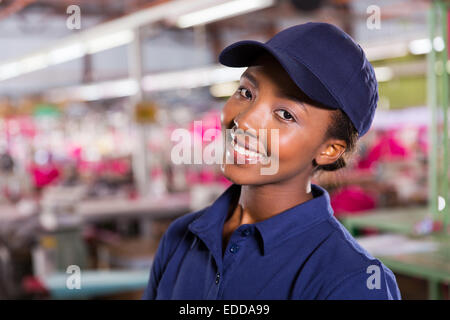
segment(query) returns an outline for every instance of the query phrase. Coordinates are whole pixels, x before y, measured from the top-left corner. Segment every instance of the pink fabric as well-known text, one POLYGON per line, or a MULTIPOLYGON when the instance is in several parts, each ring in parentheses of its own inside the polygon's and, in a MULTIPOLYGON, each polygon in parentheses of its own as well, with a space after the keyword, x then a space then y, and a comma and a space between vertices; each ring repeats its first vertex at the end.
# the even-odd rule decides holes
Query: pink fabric
POLYGON ((365 158, 361 159, 358 164, 358 168, 363 169, 367 169, 372 167, 374 163, 381 161, 387 161, 395 159, 404 159, 409 157, 410 153, 395 137, 393 132, 389 132, 389 133, 382 135, 370 150, 365 158))
POLYGON ((342 215, 344 213, 357 213, 362 211, 374 209, 376 206, 376 202, 375 198, 366 192, 361 188, 357 186, 349 186, 343 188, 339 191, 331 195, 331 205, 334 211, 336 216, 342 215))
POLYGON ((35 186, 39 188, 46 186, 46 185, 50 184, 58 179, 60 175, 59 170, 54 166, 34 166, 31 170, 35 186))

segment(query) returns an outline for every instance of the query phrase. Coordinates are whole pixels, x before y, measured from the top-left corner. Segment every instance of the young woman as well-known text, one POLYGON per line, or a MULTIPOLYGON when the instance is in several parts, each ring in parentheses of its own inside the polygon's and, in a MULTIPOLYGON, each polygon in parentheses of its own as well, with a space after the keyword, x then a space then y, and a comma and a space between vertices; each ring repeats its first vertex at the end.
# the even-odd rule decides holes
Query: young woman
POLYGON ((377 85, 373 69, 359 45, 337 27, 324 23, 308 23, 286 29, 265 43, 248 40, 235 43, 224 49, 219 58, 222 64, 233 67, 248 67, 241 77, 239 88, 222 109, 222 128, 231 138, 225 141, 225 157, 240 158, 244 161, 227 161, 222 165, 223 173, 233 184, 209 207, 179 218, 172 223, 161 240, 151 271, 149 283, 144 295, 145 299, 401 299, 393 273, 363 249, 334 217, 328 194, 324 189, 311 183, 311 179, 317 170, 336 170, 345 166, 344 156, 352 150, 358 138, 367 132, 371 124, 378 98, 377 85), (261 174, 268 161, 276 161, 276 170, 268 174, 261 174), (261 128, 267 131, 266 139, 259 136, 261 128))

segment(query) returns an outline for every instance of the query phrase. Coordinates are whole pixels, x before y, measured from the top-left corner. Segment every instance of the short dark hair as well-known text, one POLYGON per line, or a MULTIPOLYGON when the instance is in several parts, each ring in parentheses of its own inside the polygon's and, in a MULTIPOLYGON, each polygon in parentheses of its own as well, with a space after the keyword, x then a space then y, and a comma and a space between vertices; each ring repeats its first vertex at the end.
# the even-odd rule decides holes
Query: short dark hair
POLYGON ((346 158, 351 155, 355 148, 358 138, 358 132, 349 118, 342 110, 338 109, 333 110, 331 117, 331 122, 327 130, 325 138, 334 138, 346 141, 347 146, 344 153, 338 160, 333 163, 325 165, 318 165, 315 160, 313 160, 314 172, 321 171, 319 170, 328 171, 335 171, 339 169, 343 168, 347 165, 346 158))

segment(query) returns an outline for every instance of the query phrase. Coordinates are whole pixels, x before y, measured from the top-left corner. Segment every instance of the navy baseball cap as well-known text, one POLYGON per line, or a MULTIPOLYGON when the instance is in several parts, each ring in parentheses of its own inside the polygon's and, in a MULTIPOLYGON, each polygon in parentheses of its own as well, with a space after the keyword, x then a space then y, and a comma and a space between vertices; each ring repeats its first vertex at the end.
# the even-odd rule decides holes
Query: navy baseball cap
POLYGON ((311 99, 333 109, 340 109, 348 116, 358 132, 359 137, 365 134, 371 126, 378 100, 378 86, 373 68, 367 59, 361 47, 346 33, 337 27, 327 23, 309 22, 288 28, 278 33, 265 43, 252 40, 239 41, 226 47, 219 55, 219 62, 225 66, 234 67, 245 67, 254 65, 257 57, 266 52, 270 54, 278 61, 298 87, 311 99))

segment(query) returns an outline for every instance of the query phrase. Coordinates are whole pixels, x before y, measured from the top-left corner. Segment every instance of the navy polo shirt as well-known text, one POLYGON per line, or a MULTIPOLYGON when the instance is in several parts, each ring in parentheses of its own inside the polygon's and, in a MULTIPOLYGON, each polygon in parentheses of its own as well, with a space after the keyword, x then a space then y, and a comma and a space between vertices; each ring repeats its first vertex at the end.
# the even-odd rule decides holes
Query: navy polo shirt
POLYGON ((143 299, 224 299, 228 300, 247 299, 400 299, 400 293, 393 273, 378 260, 373 257, 361 247, 341 224, 334 218, 328 193, 322 188, 312 184, 312 199, 282 212, 265 220, 252 224, 243 224, 232 233, 225 251, 222 250, 222 231, 232 197, 239 196, 241 185, 232 185, 210 206, 202 210, 185 215, 173 221, 161 239, 151 270, 148 285, 143 295, 143 299))

